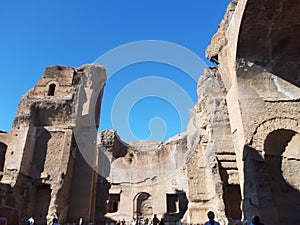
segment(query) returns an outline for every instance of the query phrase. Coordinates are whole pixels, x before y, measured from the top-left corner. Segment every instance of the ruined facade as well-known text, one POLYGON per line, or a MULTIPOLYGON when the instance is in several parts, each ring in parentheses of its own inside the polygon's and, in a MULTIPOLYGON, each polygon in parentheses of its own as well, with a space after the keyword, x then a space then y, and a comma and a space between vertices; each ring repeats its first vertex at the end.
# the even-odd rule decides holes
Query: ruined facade
POLYGON ((105 70, 101 67, 94 65, 86 65, 78 69, 58 66, 46 68, 43 77, 38 81, 37 85, 24 96, 19 105, 18 112, 13 124, 11 133, 0 133, 1 153, 1 201, 0 212, 1 216, 7 216, 10 224, 24 224, 29 216, 33 216, 37 224, 45 224, 54 217, 59 217, 60 223, 75 222, 81 217, 86 221, 93 221, 95 216, 93 204, 96 187, 96 173, 93 169, 96 165, 95 159, 96 151, 96 138, 99 121, 102 90, 106 80, 105 70), (81 151, 83 144, 85 152, 81 151))
POLYGON ((107 219, 132 221, 132 218, 147 219, 152 218, 153 214, 157 214, 159 218, 163 218, 169 222, 175 222, 183 219, 188 208, 188 202, 186 190, 187 182, 184 166, 184 160, 187 153, 187 142, 186 134, 181 134, 164 143, 149 141, 144 141, 132 143, 123 143, 115 131, 102 131, 99 137, 98 147, 100 155, 99 160, 99 174, 98 185, 99 191, 106 191, 106 194, 101 194, 101 198, 105 197, 107 203, 97 211, 101 212, 106 211, 105 217, 99 217, 99 221, 108 221, 107 219))
MULTIPOLYGON (((143 214, 142 206, 151 204, 150 210, 169 221, 181 221, 189 223, 205 222, 207 210, 213 210, 221 224, 227 224, 227 218, 251 220, 252 215, 259 215, 265 224, 300 224, 300 180, 297 173, 300 168, 300 61, 300 34, 299 23, 300 3, 296 1, 272 1, 236 0, 231 2, 216 34, 206 52, 207 57, 216 64, 217 68, 206 68, 198 83, 198 101, 191 113, 190 122, 185 133, 165 143, 150 143, 150 147, 144 147, 140 144, 129 147, 140 151, 129 150, 121 155, 112 157, 113 152, 118 151, 118 147, 110 147, 110 169, 106 175, 106 180, 110 185, 112 196, 117 189, 118 199, 109 201, 117 203, 115 210, 106 215, 117 220, 128 216, 147 217, 147 213, 143 214), (147 171, 152 171, 151 167, 143 170, 138 162, 150 163, 160 168, 159 173, 153 174, 173 174, 166 180, 156 180, 147 171), (149 152, 159 152, 167 154, 163 160, 156 157, 164 163, 153 164, 153 156, 149 152), (140 173, 121 174, 125 167, 127 172, 134 166, 140 173), (178 158, 176 154, 184 155, 184 163, 178 158), (178 165, 176 174, 171 172, 175 165, 178 165), (124 205, 123 201, 133 203, 130 207, 124 205), (187 197, 180 198, 178 190, 187 197), (140 195, 144 196, 140 202, 136 201, 140 195), (133 186, 138 181, 138 187, 133 186), (154 199, 160 199, 159 203, 154 199)), ((105 132, 98 146, 105 152, 109 152, 106 143, 105 132)))
POLYGON ((115 131, 102 131, 96 140, 103 86, 105 82, 105 71, 101 66, 87 65, 77 69, 65 67, 48 67, 38 84, 23 97, 11 133, 0 133, 1 204, 0 209, 1 215, 7 216, 12 224, 23 223, 26 216, 33 215, 38 223, 45 223, 56 215, 61 224, 78 222, 80 216, 86 222, 100 224, 125 218, 128 222, 132 217, 147 218, 156 213, 168 222, 204 223, 208 210, 213 210, 222 225, 227 224, 228 218, 249 220, 254 215, 259 215, 264 223, 276 225, 284 224, 295 225, 300 224, 300 179, 297 173, 300 169, 300 16, 300 2, 295 0, 260 0, 234 0, 229 6, 216 34, 206 52, 207 57, 218 66, 205 70, 198 83, 198 101, 191 111, 191 118, 186 132, 176 136, 164 143, 150 142, 124 143, 115 131))

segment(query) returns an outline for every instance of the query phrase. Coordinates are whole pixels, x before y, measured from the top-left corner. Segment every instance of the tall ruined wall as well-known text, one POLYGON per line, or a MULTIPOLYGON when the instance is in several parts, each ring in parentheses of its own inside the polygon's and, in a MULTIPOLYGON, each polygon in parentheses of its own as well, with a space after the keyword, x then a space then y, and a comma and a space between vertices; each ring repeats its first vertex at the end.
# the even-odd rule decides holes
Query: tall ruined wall
MULTIPOLYGON (((228 193, 230 187, 236 187, 239 183, 235 152, 233 146, 233 141, 231 137, 229 120, 226 99, 225 101, 226 89, 217 68, 207 68, 201 77, 198 84, 198 101, 191 113, 191 117, 189 125, 187 129, 188 136, 188 140, 187 144, 189 149, 190 155, 188 155, 186 164, 189 189, 189 209, 191 221, 202 221, 206 217, 206 213, 210 210, 214 211, 218 220, 226 223, 225 210, 227 217, 240 218, 241 214, 239 209, 240 203, 240 199, 235 200, 229 199, 232 193, 228 193), (230 204, 231 210, 228 207, 230 204)), ((239 194, 239 190, 235 192, 235 194, 239 194)))
POLYGON ((254 215, 259 215, 266 224, 295 224, 299 223, 300 214, 299 209, 299 190, 300 181, 295 176, 300 167, 299 147, 299 111, 300 107, 299 68, 299 23, 300 3, 296 1, 288 1, 278 0, 274 1, 264 0, 259 2, 252 0, 233 1, 235 8, 234 12, 229 10, 210 46, 207 51, 208 57, 213 61, 218 61, 218 70, 227 89, 226 99, 231 130, 237 161, 242 199, 242 210, 244 218, 250 218, 254 215))
POLYGON ((0 211, 2 216, 7 216, 11 224, 23 223, 30 216, 34 216, 36 223, 44 224, 50 221, 56 215, 61 223, 78 220, 78 215, 82 216, 87 222, 94 219, 92 204, 95 198, 92 188, 96 183, 93 169, 84 159, 82 151, 86 151, 95 157, 96 145, 83 145, 80 138, 84 138, 88 134, 89 138, 85 139, 89 143, 95 143, 97 123, 95 115, 99 114, 100 109, 95 109, 101 101, 103 87, 105 83, 105 72, 102 67, 95 65, 86 65, 77 69, 59 66, 47 67, 42 77, 38 82, 36 86, 25 95, 20 102, 17 115, 15 119, 10 133, 2 136, 7 138, 3 141, 7 146, 1 182, 1 202, 0 211), (80 183, 83 176, 86 180, 79 186, 75 184, 80 183), (77 199, 83 207, 78 208, 77 199))

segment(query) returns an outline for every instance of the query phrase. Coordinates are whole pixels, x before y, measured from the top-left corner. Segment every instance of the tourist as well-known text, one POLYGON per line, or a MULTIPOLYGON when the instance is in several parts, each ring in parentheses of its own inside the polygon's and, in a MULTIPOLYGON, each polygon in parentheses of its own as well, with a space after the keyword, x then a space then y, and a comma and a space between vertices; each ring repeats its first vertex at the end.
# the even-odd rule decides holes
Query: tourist
POLYGON ((252 223, 249 225, 264 225, 264 224, 260 222, 260 220, 259 216, 253 216, 252 219, 252 223))
POLYGON ((7 225, 8 221, 9 220, 5 217, 0 217, 0 225, 7 225))
POLYGON ((155 213, 152 221, 153 225, 158 225, 160 221, 159 220, 157 217, 157 213, 156 215, 155 213))
POLYGON ((52 224, 55 225, 60 225, 58 222, 58 220, 55 216, 52 221, 52 224))
POLYGON ((121 223, 122 225, 126 225, 126 224, 124 217, 121 223))
POLYGON ((160 225, 164 225, 165 224, 163 218, 162 217, 160 221, 159 224, 160 225))
POLYGON ((33 225, 34 224, 34 220, 33 217, 31 217, 27 220, 27 224, 29 225, 33 225))
POLYGON ((207 213, 207 216, 209 220, 210 221, 205 222, 205 224, 203 225, 220 225, 219 222, 218 222, 214 220, 215 216, 214 212, 210 211, 207 213))
POLYGON ((84 218, 83 217, 79 217, 79 220, 78 225, 83 225, 84 223, 84 218))

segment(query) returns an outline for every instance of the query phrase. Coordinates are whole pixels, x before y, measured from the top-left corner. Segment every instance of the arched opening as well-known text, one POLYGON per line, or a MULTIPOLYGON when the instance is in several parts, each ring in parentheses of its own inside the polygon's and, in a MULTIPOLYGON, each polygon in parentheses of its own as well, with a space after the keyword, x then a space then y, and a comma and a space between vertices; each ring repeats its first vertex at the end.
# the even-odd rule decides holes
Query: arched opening
POLYGON ((292 130, 280 129, 272 132, 268 135, 264 143, 265 161, 268 182, 270 186, 274 207, 276 210, 280 224, 297 224, 299 221, 300 192, 299 194, 300 186, 300 180, 299 176, 300 166, 300 135, 292 130))
POLYGON ((178 194, 174 193, 176 194, 171 193, 173 194, 166 194, 167 209, 167 213, 178 213, 179 211, 178 194))
POLYGON ((145 193, 147 192, 143 192, 138 194, 137 194, 134 199, 134 211, 133 216, 136 218, 148 218, 152 217, 153 213, 152 203, 152 199, 150 195, 151 194, 145 193))
MULTIPOLYGON (((7 148, 7 145, 1 142, 0 143, 0 172, 3 172, 4 170, 5 157, 7 148)), ((2 173, 0 176, 0 180, 2 177, 2 173)))
POLYGON ((49 85, 48 94, 48 96, 54 96, 56 85, 52 83, 52 84, 49 85))

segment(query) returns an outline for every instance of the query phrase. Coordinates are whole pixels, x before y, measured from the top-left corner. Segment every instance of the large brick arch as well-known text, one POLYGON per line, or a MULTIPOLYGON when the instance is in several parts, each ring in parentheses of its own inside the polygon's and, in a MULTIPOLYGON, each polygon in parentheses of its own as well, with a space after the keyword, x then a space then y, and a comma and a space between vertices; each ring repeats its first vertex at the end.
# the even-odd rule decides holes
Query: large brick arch
POLYGON ((278 118, 271 118, 262 122, 259 126, 258 125, 253 133, 254 134, 250 142, 250 146, 258 151, 261 155, 263 157, 262 152, 263 154, 264 148, 264 144, 267 137, 270 133, 276 130, 282 129, 291 130, 297 133, 300 133, 300 121, 294 118, 280 117, 276 117, 278 118))
POLYGON ((252 0, 248 0, 245 8, 239 30, 239 36, 237 44, 237 58, 243 58, 251 62, 256 64, 287 81, 299 87, 300 85, 300 80, 298 76, 300 69, 300 57, 299 53, 300 45, 299 41, 300 35, 300 19, 299 15, 300 11, 300 2, 297 0, 262 0, 258 1, 252 0))
POLYGON ((299 39, 300 35, 299 27, 300 21, 300 2, 296 0, 263 0, 259 1, 253 0, 238 0, 233 15, 224 18, 217 33, 212 40, 212 45, 208 48, 207 56, 214 62, 213 58, 217 58, 219 65, 219 69, 228 88, 234 83, 236 78, 241 75, 236 73, 237 64, 237 60, 242 58, 259 66, 289 82, 299 87, 300 85, 300 80, 298 77, 300 70, 300 55, 298 54, 300 47, 299 39))

